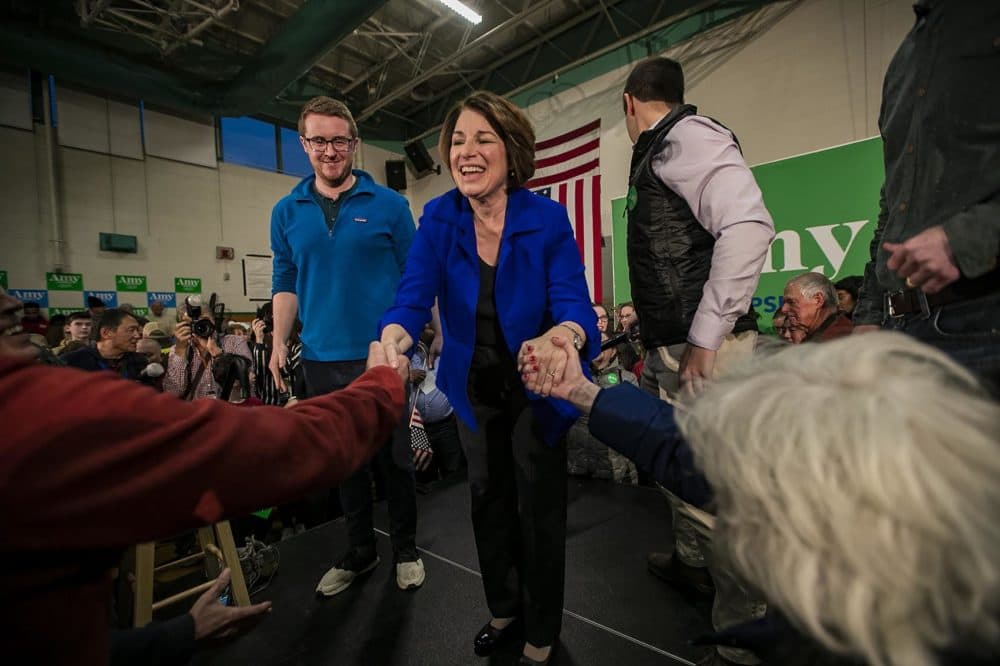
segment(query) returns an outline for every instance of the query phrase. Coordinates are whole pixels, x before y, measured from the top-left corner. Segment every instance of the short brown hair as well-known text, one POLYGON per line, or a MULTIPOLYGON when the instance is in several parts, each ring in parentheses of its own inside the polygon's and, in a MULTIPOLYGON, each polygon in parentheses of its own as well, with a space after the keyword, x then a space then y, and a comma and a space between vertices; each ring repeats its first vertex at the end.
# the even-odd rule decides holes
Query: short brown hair
POLYGON ((450 171, 450 151, 452 144, 452 134, 462 110, 469 109, 483 115, 505 145, 509 169, 508 178, 508 189, 515 189, 524 185, 535 173, 535 134, 530 122, 522 110, 505 98, 488 91, 476 91, 455 105, 449 112, 441 128, 438 147, 441 160, 446 163, 450 171))
POLYGON ((341 118, 347 122, 352 138, 358 138, 357 125, 349 108, 342 102, 326 96, 319 96, 311 99, 303 106, 298 122, 298 131, 300 135, 304 135, 305 129, 305 120, 308 115, 314 114, 341 118))

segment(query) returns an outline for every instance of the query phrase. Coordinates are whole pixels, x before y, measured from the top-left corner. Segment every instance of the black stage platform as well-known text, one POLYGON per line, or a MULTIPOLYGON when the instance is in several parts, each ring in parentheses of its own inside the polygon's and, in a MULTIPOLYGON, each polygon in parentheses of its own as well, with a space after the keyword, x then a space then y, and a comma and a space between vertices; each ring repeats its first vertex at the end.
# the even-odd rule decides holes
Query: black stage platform
MULTIPOLYGON (((472 636, 489 617, 484 601, 469 514, 469 493, 465 481, 457 481, 419 498, 418 542, 426 570, 426 584, 418 591, 402 592, 395 586, 384 503, 376 509, 381 565, 335 598, 316 597, 316 582, 342 551, 347 536, 342 521, 331 522, 280 543, 281 569, 269 587, 254 597, 254 601, 273 600, 272 613, 253 630, 228 645, 198 655, 195 665, 312 666, 316 665, 429 666, 515 664, 519 649, 488 659, 477 658, 470 649, 472 636)), ((669 508, 657 490, 614 485, 608 482, 570 480, 565 605, 561 644, 554 664, 582 666, 605 664, 628 666, 692 664, 706 652, 688 645, 688 640, 710 630, 708 604, 693 605, 645 571, 646 552, 668 548, 669 508)))

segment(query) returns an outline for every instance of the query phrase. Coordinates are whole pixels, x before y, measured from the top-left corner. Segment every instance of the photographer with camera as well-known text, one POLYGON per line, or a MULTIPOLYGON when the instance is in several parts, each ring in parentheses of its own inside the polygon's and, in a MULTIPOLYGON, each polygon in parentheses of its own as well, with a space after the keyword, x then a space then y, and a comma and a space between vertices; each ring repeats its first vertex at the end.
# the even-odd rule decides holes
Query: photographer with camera
MULTIPOLYGON (((208 397, 219 397, 223 390, 213 372, 213 364, 218 363, 225 353, 244 357, 248 363, 252 363, 252 357, 245 338, 232 335, 217 336, 218 325, 214 319, 219 319, 221 304, 217 305, 213 294, 208 311, 203 311, 200 296, 187 297, 184 302, 184 314, 174 333, 176 342, 168 360, 167 372, 163 382, 164 392, 173 394, 184 400, 191 400, 208 397)), ((242 386, 244 392, 250 393, 250 386, 242 386)))
POLYGON ((253 360, 253 383, 256 394, 264 404, 282 406, 296 402, 303 393, 297 386, 301 361, 302 344, 299 338, 302 323, 296 320, 287 343, 288 350, 285 364, 281 370, 281 375, 287 390, 280 389, 269 369, 273 347, 273 304, 269 302, 259 307, 251 326, 249 345, 253 360))

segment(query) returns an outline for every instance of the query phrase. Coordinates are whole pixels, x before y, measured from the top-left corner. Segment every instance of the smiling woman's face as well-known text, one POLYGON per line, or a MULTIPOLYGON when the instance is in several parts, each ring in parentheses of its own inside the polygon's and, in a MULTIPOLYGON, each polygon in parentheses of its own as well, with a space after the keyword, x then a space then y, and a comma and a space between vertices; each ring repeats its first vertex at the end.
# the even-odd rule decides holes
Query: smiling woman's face
POLYGON ((8 293, 0 286, 0 355, 17 357, 25 359, 31 358, 37 355, 37 349, 31 344, 29 335, 23 332, 20 325, 18 314, 22 307, 22 302, 8 293))
POLYGON ((452 177, 462 195, 471 198, 486 198, 506 187, 508 173, 509 169, 506 148, 502 140, 483 115, 470 109, 464 109, 458 117, 452 136, 452 142, 449 159, 452 177))

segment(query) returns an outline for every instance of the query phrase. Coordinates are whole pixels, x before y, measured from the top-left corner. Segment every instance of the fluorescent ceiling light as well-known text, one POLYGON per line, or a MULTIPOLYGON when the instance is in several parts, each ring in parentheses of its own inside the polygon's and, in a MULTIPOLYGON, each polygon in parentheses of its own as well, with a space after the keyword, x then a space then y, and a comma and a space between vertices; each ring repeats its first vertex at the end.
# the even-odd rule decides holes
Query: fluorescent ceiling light
POLYGON ((463 3, 458 0, 438 0, 443 4, 461 16, 474 25, 478 25, 482 20, 482 16, 474 11, 463 3))

